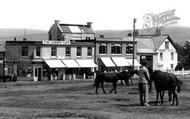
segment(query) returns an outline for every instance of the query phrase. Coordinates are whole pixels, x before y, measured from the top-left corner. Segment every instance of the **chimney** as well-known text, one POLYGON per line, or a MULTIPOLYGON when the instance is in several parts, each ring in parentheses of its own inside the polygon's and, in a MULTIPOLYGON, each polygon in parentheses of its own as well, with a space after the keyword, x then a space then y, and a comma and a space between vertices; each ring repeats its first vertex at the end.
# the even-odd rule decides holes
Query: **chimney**
POLYGON ((59 24, 60 22, 60 20, 55 20, 54 22, 55 24, 59 24))
POLYGON ((87 22, 87 27, 91 28, 92 27, 92 23, 94 22, 87 22))

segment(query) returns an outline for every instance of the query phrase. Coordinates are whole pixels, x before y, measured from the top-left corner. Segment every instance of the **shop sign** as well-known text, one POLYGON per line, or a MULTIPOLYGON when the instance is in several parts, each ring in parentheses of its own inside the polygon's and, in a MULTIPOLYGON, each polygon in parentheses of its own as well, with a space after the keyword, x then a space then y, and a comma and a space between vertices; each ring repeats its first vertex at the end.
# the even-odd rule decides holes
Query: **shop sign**
POLYGON ((48 45, 70 45, 70 41, 55 41, 43 40, 43 42, 41 43, 48 45))

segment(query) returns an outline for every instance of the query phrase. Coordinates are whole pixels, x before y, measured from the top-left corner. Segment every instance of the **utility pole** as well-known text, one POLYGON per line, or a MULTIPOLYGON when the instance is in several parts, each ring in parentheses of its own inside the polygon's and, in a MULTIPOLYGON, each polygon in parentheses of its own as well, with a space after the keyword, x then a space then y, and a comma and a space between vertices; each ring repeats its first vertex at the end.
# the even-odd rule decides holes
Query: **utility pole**
POLYGON ((134 18, 133 21, 133 55, 132 64, 134 70, 134 65, 135 51, 135 24, 137 20, 137 19, 134 18))

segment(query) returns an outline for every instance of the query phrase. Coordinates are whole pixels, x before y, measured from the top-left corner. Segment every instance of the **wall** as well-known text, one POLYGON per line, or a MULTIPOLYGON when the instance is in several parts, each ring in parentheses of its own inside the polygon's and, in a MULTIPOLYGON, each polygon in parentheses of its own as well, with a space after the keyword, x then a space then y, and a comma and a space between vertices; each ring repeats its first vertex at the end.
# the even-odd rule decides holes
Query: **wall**
MULTIPOLYGON (((159 47, 158 51, 157 49, 158 55, 157 60, 159 64, 163 64, 163 67, 160 69, 165 70, 174 70, 177 64, 177 54, 176 50, 170 42, 169 43, 169 49, 165 49, 165 42, 163 42, 163 44, 159 47), (174 54, 174 60, 171 60, 171 55, 172 51, 174 54), (161 51, 163 54, 163 60, 160 59, 160 55, 161 51), (175 65, 174 66, 174 69, 171 69, 171 64, 175 65)), ((167 38, 165 41, 169 41, 167 38)))

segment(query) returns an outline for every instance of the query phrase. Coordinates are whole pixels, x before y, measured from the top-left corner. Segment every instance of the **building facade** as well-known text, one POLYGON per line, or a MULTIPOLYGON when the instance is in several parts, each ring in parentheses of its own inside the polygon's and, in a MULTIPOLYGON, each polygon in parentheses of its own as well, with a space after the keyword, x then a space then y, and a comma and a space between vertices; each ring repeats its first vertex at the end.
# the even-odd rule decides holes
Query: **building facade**
POLYGON ((175 70, 175 68, 178 62, 178 55, 175 46, 175 44, 169 35, 161 35, 157 36, 153 35, 147 35, 145 36, 139 36, 136 38, 137 42, 137 58, 139 61, 144 58, 146 58, 148 61, 148 67, 155 69, 153 70, 159 69, 157 70, 162 70, 166 71, 171 70, 175 70))
MULTIPOLYGON (((132 65, 133 53, 133 43, 132 39, 128 38, 97 38, 96 41, 95 54, 96 52, 96 62, 98 65, 99 70, 109 71, 113 71, 115 70, 119 71, 120 70, 125 70, 130 68, 133 64, 132 65)), ((135 67, 139 67, 140 65, 136 58, 137 45, 136 43, 138 42, 135 42, 134 49, 134 63, 135 67)))

